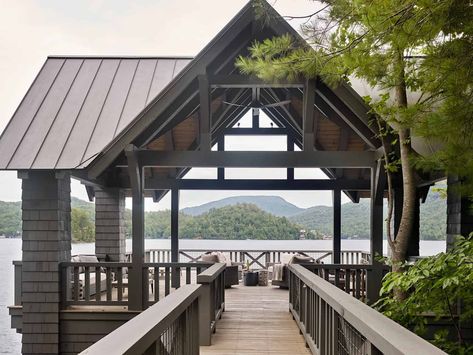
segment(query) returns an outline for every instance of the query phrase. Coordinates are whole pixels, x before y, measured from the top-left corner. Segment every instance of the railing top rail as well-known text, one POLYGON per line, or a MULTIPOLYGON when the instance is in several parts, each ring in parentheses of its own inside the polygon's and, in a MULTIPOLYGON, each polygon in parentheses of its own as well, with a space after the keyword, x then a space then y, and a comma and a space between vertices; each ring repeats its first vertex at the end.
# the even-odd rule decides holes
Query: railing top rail
POLYGON ((197 276, 197 282, 200 283, 209 283, 216 279, 221 273, 225 270, 226 266, 224 263, 215 263, 197 276))
POLYGON ((200 296, 201 292, 201 285, 184 285, 165 298, 139 314, 111 333, 106 336, 96 343, 82 352, 81 354, 96 355, 108 354, 112 351, 118 354, 139 354, 144 353, 147 349, 175 319, 177 319, 194 300, 200 296))
POLYGON ((145 267, 177 267, 181 268, 192 267, 209 267, 215 264, 211 263, 203 262, 149 262, 147 263, 143 263, 144 268, 145 267))
POLYGON ((339 269, 343 270, 347 269, 358 270, 372 270, 381 268, 384 270, 388 270, 391 268, 387 265, 383 265, 363 264, 327 264, 305 263, 301 263, 299 264, 298 264, 310 269, 339 269))
POLYGON ((304 282, 306 286, 312 289, 339 314, 381 351, 388 354, 446 354, 441 350, 397 323, 383 315, 369 306, 353 297, 304 268, 302 265, 294 264, 288 266, 292 272, 304 282))
MULTIPOLYGON (((208 248, 199 248, 197 249, 191 248, 192 249, 182 248, 178 251, 189 252, 205 252, 213 250, 223 252, 287 252, 291 253, 300 252, 333 252, 328 249, 271 249, 264 248, 266 249, 230 249, 208 248)), ((150 248, 145 250, 146 252, 155 251, 172 251, 168 248, 150 248)), ((369 251, 363 250, 342 250, 342 253, 350 252, 369 253, 369 251)))
POLYGON ((77 266, 78 267, 107 267, 114 268, 129 267, 131 268, 133 264, 129 262, 82 262, 78 261, 76 262, 62 262, 59 264, 63 267, 77 266))

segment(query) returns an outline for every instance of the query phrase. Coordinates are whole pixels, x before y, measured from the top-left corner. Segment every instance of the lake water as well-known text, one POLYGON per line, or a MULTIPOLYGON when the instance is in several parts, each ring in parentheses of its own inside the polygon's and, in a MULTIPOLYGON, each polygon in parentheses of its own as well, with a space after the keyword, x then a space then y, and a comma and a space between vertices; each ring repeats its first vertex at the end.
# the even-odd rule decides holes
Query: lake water
MULTIPOLYGON (((0 239, 0 354, 19 354, 21 350, 21 335, 10 329, 10 318, 8 314, 7 306, 13 304, 13 296, 14 292, 13 281, 13 271, 12 260, 21 260, 21 239, 0 239)), ((185 249, 220 249, 265 250, 271 249, 284 250, 291 250, 295 249, 300 250, 308 249, 317 250, 331 250, 331 240, 275 240, 180 240, 180 248, 185 249)), ((445 250, 445 241, 421 241, 420 248, 420 252, 422 256, 434 255, 445 250)), ((342 240, 342 249, 347 250, 369 250, 369 240, 342 240)), ((88 243, 86 244, 74 244, 72 247, 72 254, 86 254, 94 253, 94 243, 88 243)), ((145 248, 170 248, 170 240, 147 239, 145 243, 145 248)), ((131 240, 127 240, 127 250, 131 250, 131 240)), ((386 253, 387 246, 385 242, 384 249, 386 253)))

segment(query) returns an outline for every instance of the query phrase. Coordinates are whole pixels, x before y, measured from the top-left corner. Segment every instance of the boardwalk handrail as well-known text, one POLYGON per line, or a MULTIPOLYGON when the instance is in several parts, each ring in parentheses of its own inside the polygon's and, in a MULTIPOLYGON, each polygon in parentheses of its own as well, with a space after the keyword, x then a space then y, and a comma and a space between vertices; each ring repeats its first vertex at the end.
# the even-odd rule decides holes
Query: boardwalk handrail
POLYGON ((202 295, 199 306, 200 308, 200 345, 211 345, 211 336, 212 332, 215 332, 217 320, 220 319, 225 307, 225 271, 226 265, 222 263, 216 263, 201 273, 197 277, 197 283, 202 285, 202 295))
POLYGON ((121 326, 82 352, 83 355, 99 355, 112 353, 121 354, 175 354, 187 354, 191 355, 199 353, 199 328, 198 324, 199 312, 199 303, 198 299, 201 294, 202 285, 185 285, 121 326))
POLYGON ((301 265, 293 264, 288 267, 290 274, 289 302, 291 311, 313 355, 365 353, 377 354, 381 353, 397 355, 404 354, 446 354, 425 340, 353 297, 308 270, 301 265))

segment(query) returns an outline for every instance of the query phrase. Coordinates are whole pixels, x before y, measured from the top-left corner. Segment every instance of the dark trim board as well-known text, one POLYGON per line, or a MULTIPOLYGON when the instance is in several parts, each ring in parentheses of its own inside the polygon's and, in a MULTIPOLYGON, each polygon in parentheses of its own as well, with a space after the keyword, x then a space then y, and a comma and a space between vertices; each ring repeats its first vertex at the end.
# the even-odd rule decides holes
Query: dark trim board
POLYGON ((301 191, 320 190, 332 190, 336 189, 343 190, 356 190, 370 191, 370 180, 348 180, 340 179, 336 180, 324 179, 308 179, 282 180, 260 179, 250 180, 228 179, 223 180, 211 179, 170 179, 166 180, 149 178, 145 182, 145 190, 169 190, 173 189, 186 190, 284 190, 297 190, 301 191))
POLYGON ((249 168, 289 168, 293 167, 318 168, 372 168, 375 164, 375 152, 369 151, 362 151, 358 152, 348 151, 319 151, 305 152, 283 151, 179 151, 170 152, 143 150, 137 150, 136 154, 138 162, 141 167, 203 167, 207 168, 216 167, 249 168))

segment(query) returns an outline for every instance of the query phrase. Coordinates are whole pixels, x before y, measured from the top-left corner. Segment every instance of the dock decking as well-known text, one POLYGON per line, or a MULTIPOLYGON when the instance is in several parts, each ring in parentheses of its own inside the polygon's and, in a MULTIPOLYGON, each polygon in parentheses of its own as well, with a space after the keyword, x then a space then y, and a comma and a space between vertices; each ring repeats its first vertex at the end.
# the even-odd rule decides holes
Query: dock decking
POLYGON ((226 290, 225 299, 225 311, 221 319, 217 324, 217 331, 212 337, 212 345, 199 347, 202 355, 227 354, 249 354, 258 355, 269 354, 273 355, 302 354, 310 354, 296 324, 288 310, 288 291, 274 287, 247 287, 240 285, 226 290))

